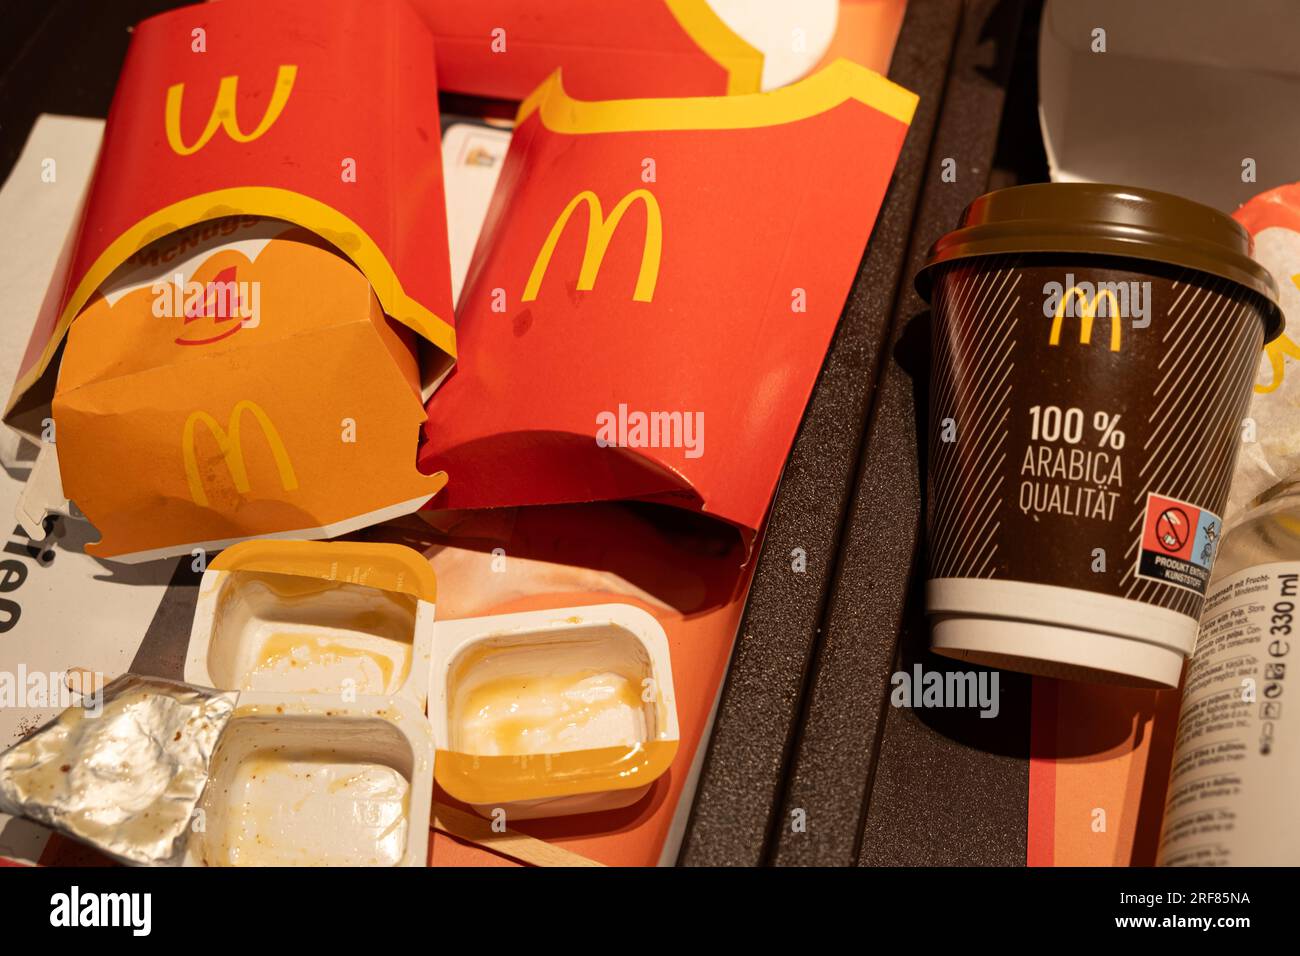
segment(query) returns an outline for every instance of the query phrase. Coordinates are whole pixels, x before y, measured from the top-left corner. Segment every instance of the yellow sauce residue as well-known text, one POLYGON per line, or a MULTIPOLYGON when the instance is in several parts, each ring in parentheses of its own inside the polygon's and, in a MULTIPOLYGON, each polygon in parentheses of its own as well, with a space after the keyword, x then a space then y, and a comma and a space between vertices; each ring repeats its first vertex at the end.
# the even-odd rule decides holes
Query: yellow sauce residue
POLYGON ((628 677, 612 672, 583 671, 575 673, 511 675, 488 680, 456 696, 456 738, 458 749, 486 756, 552 753, 603 745, 631 745, 647 738, 645 706, 639 695, 641 689, 628 677))
POLYGON ((664 704, 645 660, 608 653, 584 643, 552 641, 535 647, 487 645, 464 654, 450 665, 448 710, 450 741, 435 754, 435 778, 442 789, 461 802, 492 806, 513 802, 646 787, 670 767, 678 746, 677 740, 661 739, 664 731, 659 714, 664 704), (601 664, 586 664, 593 655, 601 664))
POLYGON ((258 651, 254 666, 247 672, 242 689, 290 688, 306 692, 324 692, 336 690, 346 678, 355 682, 355 690, 362 694, 379 694, 391 690, 394 671, 400 667, 404 671, 406 660, 396 660, 394 654, 349 644, 311 633, 276 633, 267 638, 258 651))
POLYGON ((485 756, 439 749, 435 761, 435 776, 439 786, 454 798, 465 803, 487 805, 611 790, 635 789, 649 784, 666 771, 673 761, 678 745, 677 740, 657 740, 626 746, 615 746, 537 755, 485 756))
POLYGON ((406 848, 409 813, 409 783, 403 775, 385 764, 345 762, 329 754, 256 754, 239 763, 219 806, 209 808, 207 819, 216 831, 204 839, 206 863, 217 866, 392 866, 400 862, 406 848))
POLYGON ((251 645, 233 678, 240 690, 267 690, 312 693, 338 693, 347 680, 358 694, 392 694, 405 679, 411 667, 415 624, 419 602, 413 595, 310 577, 252 571, 232 572, 222 588, 214 624, 214 645, 228 631, 236 641, 242 633, 251 645))

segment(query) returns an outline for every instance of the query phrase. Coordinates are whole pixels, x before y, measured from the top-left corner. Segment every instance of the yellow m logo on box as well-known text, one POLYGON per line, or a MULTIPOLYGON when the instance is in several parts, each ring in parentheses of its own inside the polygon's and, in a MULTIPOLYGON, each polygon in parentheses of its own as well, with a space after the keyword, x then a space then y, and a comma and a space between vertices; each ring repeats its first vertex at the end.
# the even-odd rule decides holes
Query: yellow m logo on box
POLYGON ((1049 346, 1059 346, 1062 325, 1069 303, 1077 300, 1079 304, 1080 328, 1079 343, 1090 344, 1093 326, 1099 303, 1104 300, 1109 303, 1109 316, 1111 323, 1110 350, 1117 352, 1121 349, 1122 320, 1118 301, 1114 292, 1108 289, 1098 291, 1090 303, 1084 292, 1077 287, 1071 287, 1062 296, 1060 303, 1056 309, 1049 336, 1049 346))
POLYGON ((235 404, 230 414, 227 431, 208 413, 200 410, 192 412, 185 422, 182 443, 185 469, 191 497, 197 506, 209 507, 209 501, 203 486, 196 453, 196 430, 199 423, 205 425, 216 440, 233 480, 236 490, 246 494, 250 489, 241 436, 241 424, 245 412, 250 413, 259 425, 272 453, 284 491, 293 491, 299 486, 293 467, 278 431, 264 410, 252 400, 241 400, 235 404))
MULTIPOLYGON (((1283 333, 1263 347, 1269 359, 1272 376, 1271 381, 1265 385, 1255 384, 1254 389, 1255 393, 1267 394, 1279 388, 1284 378, 1286 359, 1300 360, 1300 348, 1287 334, 1283 333)), ((1293 284, 1300 289, 1300 273, 1290 277, 1293 284)))
POLYGON ((172 149, 181 156, 192 155, 201 149, 212 139, 218 128, 223 128, 233 141, 243 143, 254 141, 266 133, 279 117, 288 100, 294 84, 297 67, 292 65, 281 65, 278 70, 273 92, 261 120, 251 133, 244 134, 239 126, 236 109, 238 76, 228 76, 221 78, 216 99, 203 132, 192 146, 184 143, 181 134, 181 116, 184 83, 172 85, 167 91, 165 109, 165 125, 167 140, 172 149))
POLYGON ((607 220, 604 216, 601 203, 594 192, 586 190, 575 196, 557 218, 533 265, 521 301, 535 300, 555 248, 571 217, 580 204, 587 203, 589 214, 587 241, 576 288, 582 292, 592 289, 609 244, 623 216, 634 202, 641 201, 646 209, 646 228, 641 264, 633 296, 633 301, 648 302, 652 300, 658 277, 662 248, 662 221, 660 207, 654 195, 647 189, 637 189, 625 195, 612 210, 607 220))

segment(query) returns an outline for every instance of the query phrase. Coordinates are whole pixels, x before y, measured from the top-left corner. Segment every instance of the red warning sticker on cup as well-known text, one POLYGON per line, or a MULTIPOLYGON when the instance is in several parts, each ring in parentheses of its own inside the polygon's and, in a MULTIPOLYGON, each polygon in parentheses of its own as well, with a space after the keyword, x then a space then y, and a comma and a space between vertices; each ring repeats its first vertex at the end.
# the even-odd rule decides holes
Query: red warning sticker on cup
POLYGON ((1202 596, 1206 593, 1215 552, 1221 531, 1221 519, 1211 512, 1184 501, 1149 492, 1147 499, 1139 553, 1135 575, 1190 590, 1202 596))

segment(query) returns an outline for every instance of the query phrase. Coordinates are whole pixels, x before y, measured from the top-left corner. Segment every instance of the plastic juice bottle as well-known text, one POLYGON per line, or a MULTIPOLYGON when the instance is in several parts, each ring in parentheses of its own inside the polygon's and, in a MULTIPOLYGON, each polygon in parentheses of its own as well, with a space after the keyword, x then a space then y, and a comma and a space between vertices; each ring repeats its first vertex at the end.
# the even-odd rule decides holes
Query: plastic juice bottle
POLYGON ((1163 865, 1300 865, 1300 831, 1293 826, 1295 802, 1300 791, 1300 484, 1291 484, 1230 526, 1220 546, 1202 617, 1196 650, 1187 669, 1158 861, 1163 865))

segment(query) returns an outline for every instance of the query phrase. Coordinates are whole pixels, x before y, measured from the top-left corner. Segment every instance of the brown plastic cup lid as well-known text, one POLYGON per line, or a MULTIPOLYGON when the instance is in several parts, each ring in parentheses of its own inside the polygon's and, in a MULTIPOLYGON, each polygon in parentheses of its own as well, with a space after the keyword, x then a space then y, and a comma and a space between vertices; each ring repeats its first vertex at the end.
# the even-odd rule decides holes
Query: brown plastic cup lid
POLYGON ((1115 255, 1189 268, 1233 281, 1260 296, 1267 342, 1281 333, 1284 323, 1275 282, 1269 271, 1252 257, 1252 241, 1248 232, 1229 215, 1182 197, 1141 188, 1091 183, 1042 183, 1001 189, 979 197, 964 210, 959 227, 940 238, 933 246, 915 281, 918 293, 928 302, 935 266, 972 257, 1013 253, 1074 253, 1115 255))

